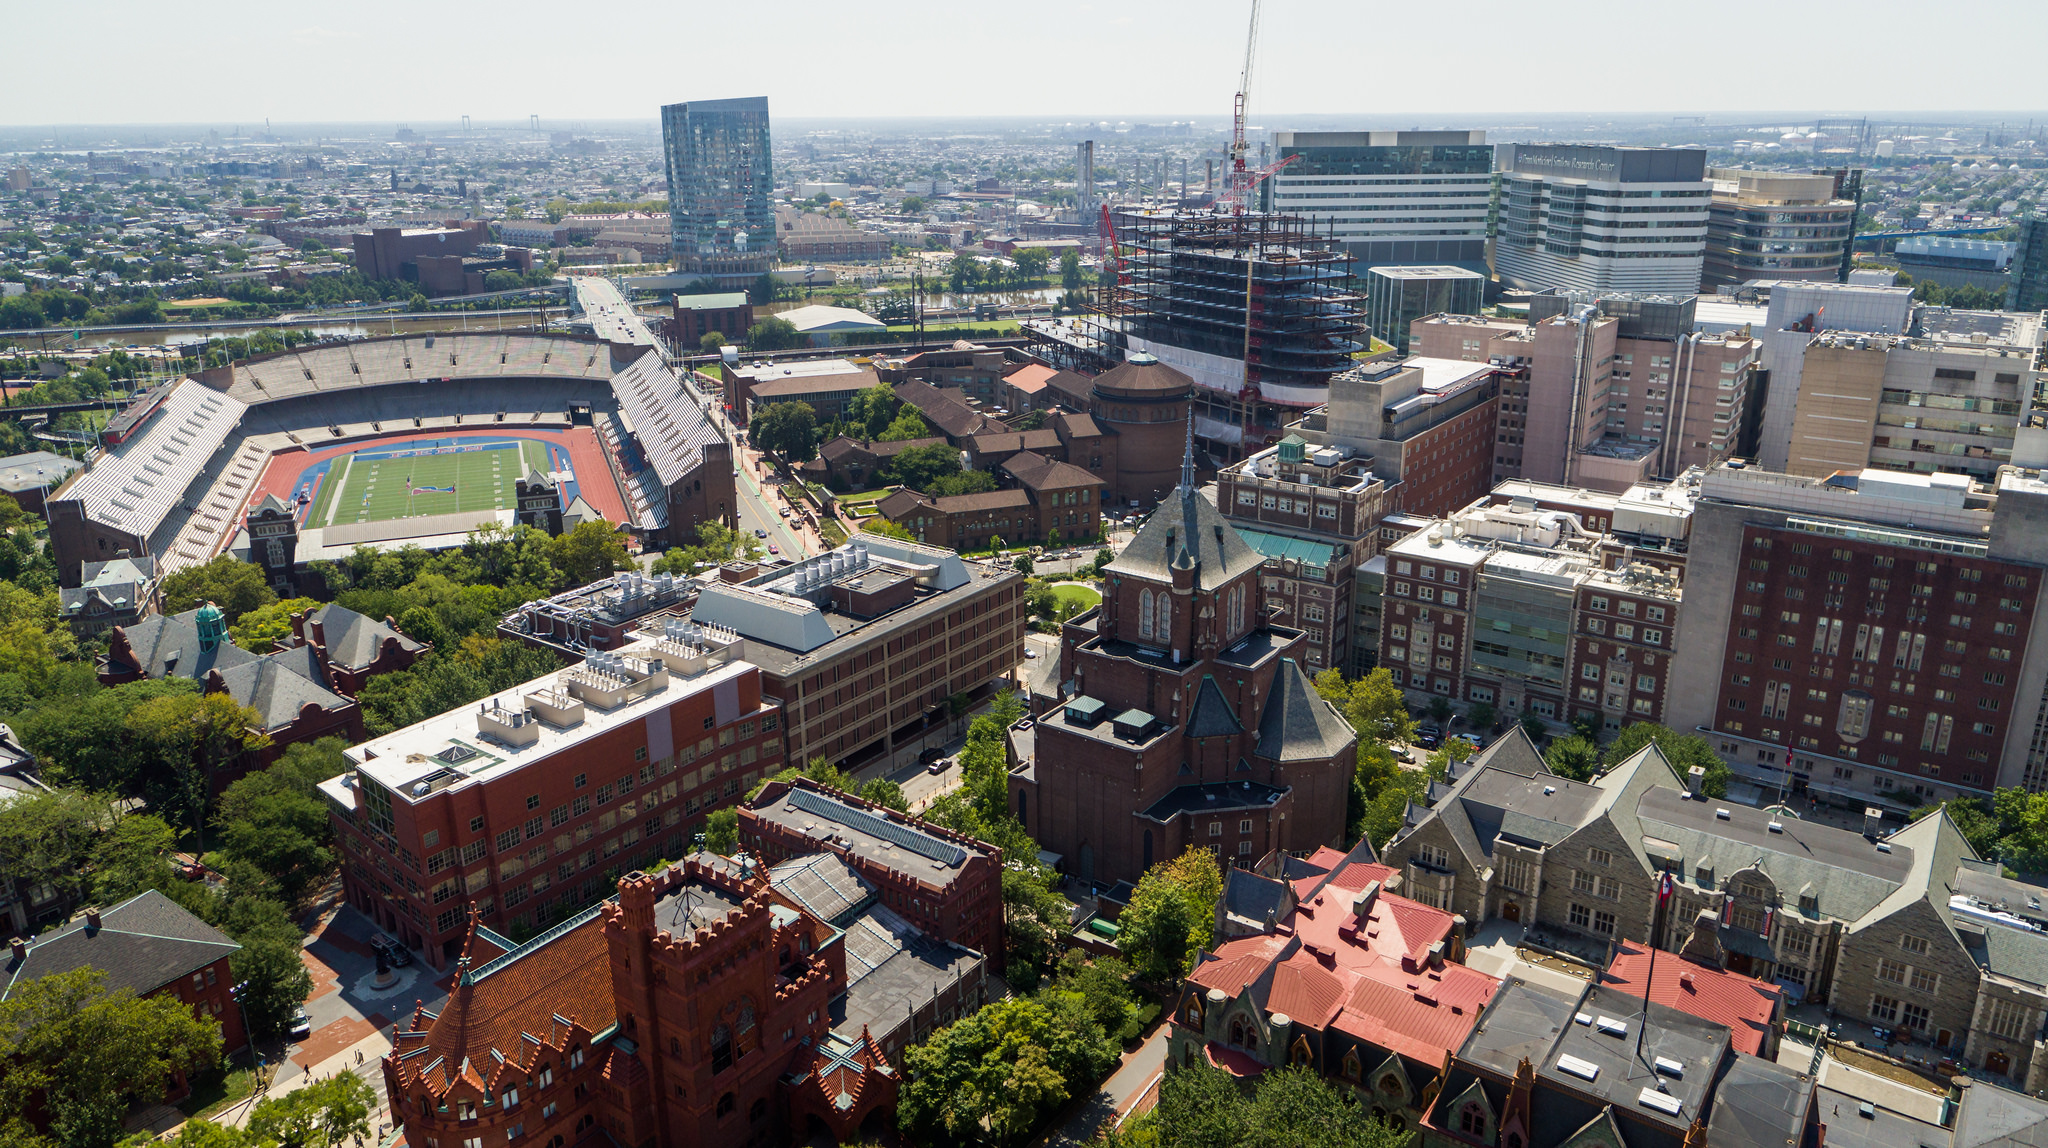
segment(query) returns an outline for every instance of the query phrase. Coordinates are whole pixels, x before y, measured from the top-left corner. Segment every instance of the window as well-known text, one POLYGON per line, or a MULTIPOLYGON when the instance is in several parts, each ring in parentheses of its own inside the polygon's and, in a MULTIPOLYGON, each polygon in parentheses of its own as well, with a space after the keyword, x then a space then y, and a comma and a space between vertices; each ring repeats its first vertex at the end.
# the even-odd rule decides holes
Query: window
POLYGON ((1607 866, 1612 864, 1611 854, 1608 850, 1597 848, 1588 848, 1588 861, 1593 864, 1607 866))
POLYGON ((1932 996, 1938 994, 1939 982, 1939 976, 1931 970, 1915 967, 1911 971, 1909 984, 1913 991, 1925 995, 1932 996))
POLYGON ((2029 1011, 2014 1001, 1994 998, 1989 1000, 1985 1016, 1985 1028, 1994 1036, 2015 1040, 2021 1037, 2029 1011))
POLYGON ((1594 932, 1605 935, 1610 935, 1615 931, 1616 918, 1614 913, 1606 911, 1595 911, 1593 915, 1592 928, 1594 932))
POLYGON ((1908 968, 1903 962, 1881 957, 1877 961, 1876 976, 1880 979, 1897 984, 1906 984, 1908 968))
POLYGON ((1478 1103, 1468 1103, 1459 1110, 1459 1126, 1462 1133, 1478 1139, 1484 1139, 1486 1131, 1486 1119, 1484 1110, 1478 1103))
POLYGON ((1568 918, 1572 926, 1583 929, 1589 927, 1590 921, 1590 911, 1586 906, 1576 903, 1570 903, 1568 911, 1568 918))
POLYGON ((737 1105, 733 1093, 727 1092, 720 1097, 716 1105, 716 1116, 722 1118, 732 1113, 737 1105))
POLYGON ((1869 1013, 1872 1019, 1890 1024, 1896 1023, 1898 1019, 1899 1002, 1894 998, 1879 994, 1872 997, 1869 1013))
POLYGON ((1912 1029, 1927 1029, 1929 1020, 1929 1010, 1924 1006, 1911 1003, 1901 1004, 1900 1014, 1900 1023, 1903 1028, 1912 1029))
POLYGON ((1923 938, 1909 934, 1902 934, 1899 939, 1899 945, 1903 950, 1916 955, 1924 955, 1927 951, 1927 941, 1923 938))

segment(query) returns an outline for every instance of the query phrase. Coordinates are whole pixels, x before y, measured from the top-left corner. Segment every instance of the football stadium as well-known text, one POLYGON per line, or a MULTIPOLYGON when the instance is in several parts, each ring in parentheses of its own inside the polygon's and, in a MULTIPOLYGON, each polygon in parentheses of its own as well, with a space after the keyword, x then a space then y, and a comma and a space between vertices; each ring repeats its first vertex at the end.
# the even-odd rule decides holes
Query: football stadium
POLYGON ((652 544, 692 536, 699 521, 728 521, 734 510, 730 448, 709 416, 710 398, 666 366, 657 351, 599 333, 585 336, 532 332, 414 334, 303 347, 214 369, 160 387, 123 410, 102 433, 103 450, 48 501, 60 579, 75 585, 83 562, 150 555, 164 576, 224 553, 249 558, 248 518, 259 505, 288 510, 296 536, 296 565, 342 556, 356 547, 454 546, 480 525, 518 522, 520 484, 547 494, 566 526, 593 517, 617 523, 652 544))

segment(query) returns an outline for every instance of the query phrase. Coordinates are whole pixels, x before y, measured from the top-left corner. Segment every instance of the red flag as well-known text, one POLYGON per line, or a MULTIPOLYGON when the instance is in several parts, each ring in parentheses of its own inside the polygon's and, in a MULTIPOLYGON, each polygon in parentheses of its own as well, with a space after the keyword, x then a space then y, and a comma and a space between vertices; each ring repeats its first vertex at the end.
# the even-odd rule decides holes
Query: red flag
POLYGON ((1660 908, 1668 902, 1674 892, 1674 881, 1672 872, 1668 868, 1663 872, 1658 889, 1658 903, 1660 908))

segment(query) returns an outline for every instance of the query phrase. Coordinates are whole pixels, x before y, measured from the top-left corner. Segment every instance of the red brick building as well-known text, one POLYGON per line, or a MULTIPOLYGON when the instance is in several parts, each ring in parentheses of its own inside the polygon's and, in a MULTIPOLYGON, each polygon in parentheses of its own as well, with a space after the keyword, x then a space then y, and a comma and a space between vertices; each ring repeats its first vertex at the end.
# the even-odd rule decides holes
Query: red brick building
MULTIPOLYGON (((108 991, 127 989, 139 997, 173 997, 189 1005, 197 1016, 220 1024, 223 1054, 235 1053, 249 1044, 239 1008, 231 995, 230 958, 241 946, 154 889, 104 909, 88 909, 84 915, 32 939, 14 938, 0 981, 0 1001, 24 981, 85 968, 101 971, 108 991)), ((165 1101, 180 1100, 191 1091, 183 1073, 173 1073, 165 1101)))
POLYGON ((664 334, 679 353, 693 354, 698 352, 704 335, 714 332, 723 334, 730 345, 742 341, 754 322, 753 309, 744 292, 694 295, 680 294, 673 297, 672 314, 664 334))
POLYGON ((1259 576, 1263 560, 1195 489, 1190 449, 1180 486, 1107 569, 1104 603, 1064 625, 1058 671, 1048 696, 1033 698, 1039 716, 1013 733, 1012 809, 1033 835, 1085 882, 1134 881, 1152 865, 1198 845, 1245 864, 1274 850, 1301 851, 1341 841, 1356 738, 1348 724, 1316 694, 1303 668, 1304 634, 1268 624, 1261 606, 1259 576))
POLYGON ((780 706, 764 696, 761 673, 739 658, 735 636, 671 620, 665 628, 613 653, 594 653, 583 663, 349 749, 353 770, 323 783, 336 828, 348 902, 441 968, 458 955, 467 929, 463 907, 471 904, 484 924, 512 932, 545 930, 607 893, 610 874, 682 855, 710 810, 733 802, 784 761, 780 706))
POLYGON ((1495 978, 1463 965, 1461 923, 1453 914, 1391 893, 1401 880, 1396 870, 1372 862, 1369 846, 1347 855, 1326 848, 1303 860, 1276 855, 1254 872, 1228 873, 1218 946, 1198 958, 1176 1005, 1168 1035, 1168 1058, 1181 1067, 1204 1061, 1243 1078, 1283 1066, 1304 1066, 1400 1127, 1413 1127, 1429 1108, 1444 1064, 1465 1039, 1500 985, 1495 978))
POLYGON ((1002 970, 1004 925, 1001 888, 1002 850, 865 800, 800 779, 770 783, 754 801, 738 808, 740 843, 770 865, 794 856, 824 851, 834 854, 879 890, 882 902, 929 936, 981 952, 996 972, 1002 970))
POLYGON ((396 622, 387 617, 382 623, 332 603, 291 615, 290 634, 277 640, 278 653, 307 648, 325 665, 327 679, 336 691, 350 698, 356 697, 368 680, 380 674, 409 668, 431 648, 429 644, 416 641, 397 629, 396 622))
POLYGON ((898 1089, 896 1073, 864 1037, 848 1042, 829 1032, 832 1000, 846 989, 845 949, 837 932, 755 877, 706 855, 656 873, 633 872, 616 884, 617 896, 520 945, 474 923, 468 930, 451 995, 437 1014, 419 1008, 399 1030, 382 1065, 393 1114, 411 1143, 428 1148, 504 1143, 558 1145, 598 1138, 640 1145, 752 1145, 788 1143, 792 1134, 853 1138, 870 1118, 889 1119, 898 1089))
POLYGON ((1010 457, 998 470, 1014 487, 972 494, 934 497, 903 487, 877 503, 877 513, 911 531, 921 542, 963 550, 980 549, 999 537, 1012 544, 1042 542, 1053 546, 1100 538, 1103 484, 1091 471, 1026 450, 1010 457))
POLYGON ((1117 439, 1115 475, 1110 490, 1111 498, 1150 506, 1165 499, 1174 492, 1182 456, 1184 430, 1190 416, 1194 384, 1190 377, 1147 354, 1139 353, 1091 380, 1089 414, 1095 423, 1117 439))

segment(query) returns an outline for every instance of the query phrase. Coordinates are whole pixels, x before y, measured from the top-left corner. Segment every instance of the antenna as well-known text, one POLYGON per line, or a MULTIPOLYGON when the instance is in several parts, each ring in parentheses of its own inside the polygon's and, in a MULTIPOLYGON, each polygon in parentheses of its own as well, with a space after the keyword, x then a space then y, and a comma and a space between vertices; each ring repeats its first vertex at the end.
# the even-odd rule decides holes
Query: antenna
POLYGON ((1193 450, 1193 409, 1191 401, 1186 424, 1186 440, 1182 470, 1181 487, 1182 492, 1192 492, 1195 487, 1195 466, 1193 450))

